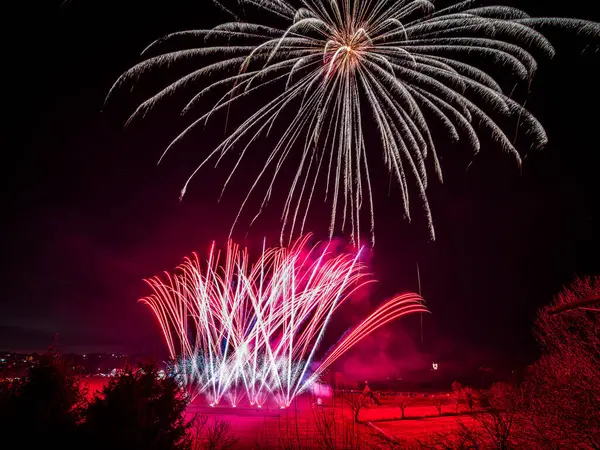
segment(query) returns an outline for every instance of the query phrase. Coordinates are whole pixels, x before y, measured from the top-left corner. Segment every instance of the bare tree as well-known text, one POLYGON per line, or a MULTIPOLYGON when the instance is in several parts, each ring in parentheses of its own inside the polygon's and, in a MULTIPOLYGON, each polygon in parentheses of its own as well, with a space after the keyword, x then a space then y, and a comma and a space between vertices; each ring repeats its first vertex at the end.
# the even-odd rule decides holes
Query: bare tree
POLYGON ((360 410, 365 406, 365 399, 362 394, 358 394, 352 393, 345 398, 346 403, 348 404, 353 412, 354 423, 360 424, 359 415, 360 410))
POLYGON ((441 416, 442 414, 442 404, 443 406, 442 398, 438 396, 434 396, 432 399, 432 403, 433 405, 437 410, 439 415, 441 416))
POLYGON ((305 448, 318 448, 324 450, 334 450, 338 449, 353 450, 359 450, 365 448, 372 448, 370 440, 371 436, 367 431, 367 427, 358 425, 354 420, 350 421, 345 418, 334 410, 326 410, 319 408, 313 408, 313 415, 317 433, 314 440, 305 448))
POLYGON ((457 381, 454 381, 451 386, 453 392, 454 392, 457 396, 463 388, 463 385, 457 381))
POLYGON ((474 422, 466 423, 457 416, 457 426, 454 431, 447 433, 435 433, 421 443, 423 449, 492 449, 504 450, 529 447, 520 445, 518 438, 518 421, 523 405, 521 391, 515 388, 501 397, 490 396, 490 407, 485 409, 474 406, 474 411, 470 416, 474 422))
POLYGON ((417 441, 420 450, 477 450, 486 448, 483 444, 484 439, 481 433, 477 428, 468 426, 459 419, 457 419, 457 429, 451 432, 440 432, 430 434, 426 439, 417 441))
POLYGON ((462 394, 463 387, 462 383, 461 385, 458 381, 453 381, 452 384, 452 394, 454 395, 454 399, 456 410, 457 415, 459 413, 458 412, 460 404, 460 398, 462 394))
POLYGON ((473 425, 467 425, 459 421, 459 428, 450 434, 432 436, 423 448, 458 449, 494 448, 499 449, 526 448, 540 448, 558 450, 567 448, 588 449, 600 449, 600 315, 597 310, 578 307, 581 299, 596 298, 600 293, 600 277, 578 279, 558 295, 553 303, 541 311, 536 322, 535 334, 543 349, 543 355, 530 369, 521 385, 515 386, 505 383, 496 383, 487 394, 485 402, 479 401, 479 406, 473 409, 473 392, 466 387, 462 390, 472 411, 473 425))
POLYGON ((455 405, 456 413, 460 412, 459 411, 460 399, 463 389, 463 385, 457 381, 454 381, 451 386, 452 388, 453 395, 455 396, 455 405))
POLYGON ((294 420, 290 420, 289 415, 280 415, 278 419, 278 448, 285 450, 295 450, 301 448, 298 444, 299 437, 297 431, 297 429, 294 423, 294 420))
POLYGON ((465 386, 462 391, 466 401, 466 403, 469 409, 469 411, 473 411, 474 401, 474 395, 473 390, 471 387, 465 386))
POLYGON ((234 447, 237 442, 237 439, 231 430, 231 426, 229 422, 217 418, 216 417, 211 426, 206 431, 206 436, 207 448, 210 450, 227 450, 234 447))
POLYGON ((497 449, 502 450, 514 448, 521 448, 518 444, 519 420, 523 411, 524 399, 522 390, 518 387, 502 383, 503 384, 492 388, 492 395, 488 397, 488 408, 481 408, 473 417, 486 441, 490 443, 497 449))
POLYGON ((192 435, 192 450, 200 450, 206 447, 204 442, 205 438, 206 425, 208 420, 208 416, 204 415, 195 415, 191 422, 191 426, 190 428, 192 435))
POLYGON ((313 409, 313 415, 316 423, 317 433, 316 443, 320 449, 327 450, 335 450, 337 445, 336 420, 335 413, 327 411, 313 409))
POLYGON ((550 448, 600 448, 600 316, 598 312, 581 309, 569 309, 559 313, 552 313, 564 305, 572 304, 581 299, 600 295, 600 276, 579 279, 560 293, 551 305, 540 312, 535 329, 536 337, 543 347, 544 354, 532 368, 526 380, 526 386, 529 396, 529 405, 527 436, 538 444, 550 448))
POLYGON ((262 428, 255 437, 254 448, 255 450, 268 449, 270 444, 269 437, 269 427, 267 423, 267 417, 264 415, 262 428))
POLYGON ((411 402, 411 398, 407 396, 401 396, 399 400, 398 405, 401 410, 401 418, 405 420, 405 409, 409 406, 411 402))

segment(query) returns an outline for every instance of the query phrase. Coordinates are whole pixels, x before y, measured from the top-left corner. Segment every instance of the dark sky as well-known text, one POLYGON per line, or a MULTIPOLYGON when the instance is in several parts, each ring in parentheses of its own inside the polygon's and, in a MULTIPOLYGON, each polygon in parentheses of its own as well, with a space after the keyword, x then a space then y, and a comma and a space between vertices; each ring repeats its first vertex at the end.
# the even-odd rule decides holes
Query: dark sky
MULTIPOLYGON (((141 279, 174 267, 190 251, 204 252, 213 239, 223 244, 249 178, 241 172, 220 204, 216 201, 227 170, 201 172, 180 204, 177 194, 196 163, 222 137, 223 123, 216 123, 174 151, 161 166, 155 166, 159 156, 184 123, 169 105, 126 130, 122 124, 141 94, 120 95, 102 111, 105 94, 121 72, 139 60, 139 52, 152 41, 170 31, 213 26, 221 20, 206 0, 123 1, 85 0, 60 8, 59 2, 37 0, 18 6, 23 9, 6 18, 11 29, 4 69, 3 107, 8 139, 4 138, 2 189, 4 195, 0 242, 4 262, 0 295, 0 348, 16 349, 44 348, 57 331, 64 346, 74 350, 145 351, 163 350, 151 313, 135 301, 149 292, 141 279)), ((437 241, 430 242, 416 201, 411 225, 402 220, 398 195, 377 194, 377 242, 372 255, 373 270, 380 282, 368 301, 373 305, 395 292, 417 289, 415 263, 420 264, 424 294, 434 314, 425 319, 425 351, 483 355, 492 359, 527 360, 534 357, 537 348, 530 332, 536 310, 576 275, 600 273, 600 247, 598 109, 600 102, 600 53, 569 33, 548 33, 559 52, 553 61, 540 60, 540 68, 527 97, 527 107, 539 118, 549 133, 550 143, 544 150, 527 154, 521 175, 511 158, 489 143, 474 160, 441 142, 439 149, 446 175, 444 186, 432 181, 428 192, 436 226, 437 241)), ((600 21, 592 2, 561 2, 553 7, 531 0, 510 2, 534 15, 568 16, 600 21)), ((276 244, 279 205, 276 201, 261 221, 249 230, 241 225, 233 237, 252 246, 265 237, 276 244)), ((418 340, 418 329, 411 320, 390 326, 402 331, 404 338, 418 340)), ((323 209, 310 224, 319 237, 326 237, 328 223, 323 209)), ((265 150, 258 144, 254 149, 257 162, 265 150)), ((374 176, 387 180, 384 170, 374 176)))

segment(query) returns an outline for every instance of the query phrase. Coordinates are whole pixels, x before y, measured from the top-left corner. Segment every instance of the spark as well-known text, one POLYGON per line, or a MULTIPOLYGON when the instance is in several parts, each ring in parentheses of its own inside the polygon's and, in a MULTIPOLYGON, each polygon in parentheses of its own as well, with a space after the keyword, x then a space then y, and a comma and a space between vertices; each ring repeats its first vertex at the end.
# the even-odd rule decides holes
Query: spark
MULTIPOLYGON (((372 240, 374 236, 373 177, 369 169, 375 159, 382 160, 401 193, 405 218, 411 220, 410 196, 419 195, 431 238, 436 238, 427 195, 429 160, 439 180, 443 181, 432 130, 435 126, 451 141, 463 140, 475 155, 481 149, 480 135, 483 130, 521 165, 521 156, 500 124, 511 118, 527 133, 534 149, 547 144, 546 131, 534 116, 505 93, 490 71, 511 76, 518 83, 529 85, 538 67, 532 52, 551 58, 556 53, 550 41, 535 28, 558 27, 591 37, 600 37, 600 25, 590 21, 562 18, 533 18, 517 8, 502 6, 475 7, 472 0, 462 1, 436 12, 430 0, 238 0, 246 8, 257 8, 265 24, 241 22, 223 23, 210 30, 190 30, 173 33, 152 43, 142 54, 148 58, 125 72, 114 84, 107 98, 121 86, 133 83, 149 72, 183 63, 189 73, 155 93, 138 106, 129 120, 141 117, 166 98, 193 85, 201 88, 188 101, 181 114, 193 114, 210 94, 222 94, 206 113, 199 112, 190 125, 173 140, 162 156, 200 125, 239 102, 249 114, 201 163, 184 184, 182 197, 195 174, 211 159, 217 163, 235 147, 241 151, 223 187, 224 191, 254 142, 270 133, 278 135, 255 182, 249 187, 231 230, 263 178, 271 177, 256 218, 268 203, 285 162, 293 158, 296 168, 282 213, 281 241, 302 234, 318 187, 324 184, 325 200, 331 203, 330 232, 350 229, 353 241, 358 242, 362 216, 368 213, 372 240), (381 142, 379 152, 367 148, 363 127, 369 117, 376 126, 381 142), (259 91, 267 94, 245 101, 259 91), (282 23, 279 27, 267 24, 282 23)), ((217 4, 238 19, 236 15, 219 0, 217 4)))
POLYGON ((359 259, 361 252, 335 254, 330 243, 308 249, 309 236, 305 236, 286 248, 265 249, 256 263, 250 266, 248 252, 230 241, 223 254, 212 245, 205 265, 201 264, 197 255, 187 258, 175 273, 146 280, 154 293, 141 300, 152 309, 158 321, 174 364, 174 370, 194 395, 204 394, 211 407, 217 405, 224 398, 235 408, 244 396, 259 408, 271 397, 282 408, 288 407, 298 394, 307 390, 332 363, 369 334, 390 321, 411 313, 427 311, 421 297, 415 294, 400 295, 385 303, 343 337, 319 364, 315 359, 319 346, 336 310, 357 290, 372 282, 359 259))

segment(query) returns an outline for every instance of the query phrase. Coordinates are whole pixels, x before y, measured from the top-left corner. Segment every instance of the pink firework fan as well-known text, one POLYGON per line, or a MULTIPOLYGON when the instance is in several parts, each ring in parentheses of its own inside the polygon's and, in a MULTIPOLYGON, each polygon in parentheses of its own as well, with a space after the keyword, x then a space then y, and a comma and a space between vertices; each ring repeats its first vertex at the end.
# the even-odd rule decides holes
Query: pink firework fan
POLYGON ((332 363, 366 336, 391 321, 411 313, 428 311, 419 295, 410 293, 397 296, 386 302, 340 339, 319 364, 315 362, 316 352, 336 311, 354 292, 372 281, 359 259, 361 252, 336 254, 330 243, 308 248, 308 235, 288 247, 265 249, 255 265, 250 265, 248 251, 229 241, 225 252, 218 251, 213 244, 204 265, 196 254, 186 259, 173 275, 166 273, 164 280, 157 277, 146 280, 155 293, 141 300, 153 310, 159 323, 176 369, 194 396, 203 394, 212 406, 225 398, 235 407, 245 396, 251 405, 261 406, 271 397, 282 407, 287 407, 296 395, 307 390, 332 363))

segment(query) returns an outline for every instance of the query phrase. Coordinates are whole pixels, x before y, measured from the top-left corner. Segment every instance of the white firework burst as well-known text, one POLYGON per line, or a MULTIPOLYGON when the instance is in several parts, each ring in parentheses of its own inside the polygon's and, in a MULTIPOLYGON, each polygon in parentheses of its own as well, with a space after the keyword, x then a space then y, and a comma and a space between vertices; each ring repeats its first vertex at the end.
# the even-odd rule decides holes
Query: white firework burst
POLYGON ((155 68, 165 68, 180 61, 208 61, 141 103, 129 120, 136 118, 188 84, 201 86, 182 111, 189 114, 209 94, 218 91, 223 95, 171 142, 165 153, 198 125, 206 123, 212 115, 245 100, 252 93, 266 88, 269 95, 203 160, 184 185, 182 196, 194 175, 212 158, 218 161, 235 147, 242 149, 223 190, 257 138, 278 131, 276 143, 266 156, 264 166, 248 192, 235 221, 264 177, 271 176, 258 216, 271 197, 280 170, 292 152, 297 153, 297 166, 282 213, 282 237, 302 234, 319 178, 326 182, 325 197, 332 205, 330 231, 349 228, 354 240, 359 238, 361 210, 368 209, 372 237, 374 237, 374 217, 369 164, 382 159, 401 190, 405 216, 410 220, 409 191, 414 190, 421 197, 431 236, 435 238, 432 218, 426 194, 428 158, 439 179, 443 179, 430 127, 438 125, 451 141, 465 140, 475 153, 480 149, 479 132, 486 131, 503 149, 511 153, 520 165, 520 154, 497 121, 514 116, 530 136, 533 147, 542 147, 547 141, 546 132, 534 116, 503 92, 497 80, 483 68, 491 65, 500 73, 508 72, 527 84, 538 68, 532 52, 552 57, 555 49, 537 29, 546 25, 568 28, 591 37, 600 37, 600 25, 590 21, 556 18, 532 18, 520 10, 506 6, 474 7, 474 1, 463 1, 436 12, 430 0, 238 0, 241 5, 255 7, 265 18, 265 25, 236 20, 208 30, 183 31, 166 36, 150 45, 142 54, 148 58, 121 75, 108 94, 155 68), (366 147, 363 128, 367 123, 376 125, 382 145, 366 147), (164 45, 184 41, 190 46, 161 54, 164 45))

